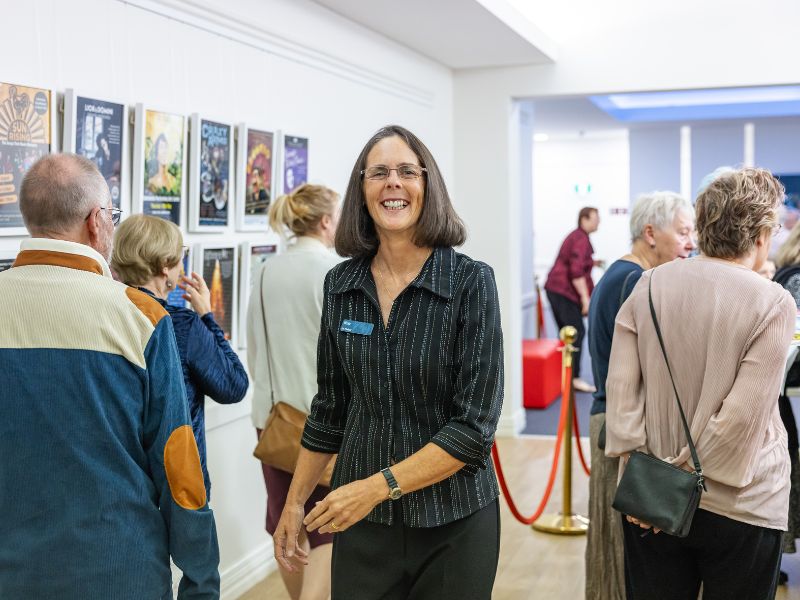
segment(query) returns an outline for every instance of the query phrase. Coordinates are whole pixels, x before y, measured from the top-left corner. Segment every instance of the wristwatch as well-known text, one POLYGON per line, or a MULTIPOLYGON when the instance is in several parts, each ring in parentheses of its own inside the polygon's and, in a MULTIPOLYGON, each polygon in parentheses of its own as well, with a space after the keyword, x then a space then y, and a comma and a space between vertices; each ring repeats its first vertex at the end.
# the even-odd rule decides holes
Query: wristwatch
POLYGON ((391 500, 396 500, 400 498, 403 494, 402 490, 399 486, 392 473, 388 466, 381 471, 385 478, 389 487, 389 495, 388 495, 391 500))

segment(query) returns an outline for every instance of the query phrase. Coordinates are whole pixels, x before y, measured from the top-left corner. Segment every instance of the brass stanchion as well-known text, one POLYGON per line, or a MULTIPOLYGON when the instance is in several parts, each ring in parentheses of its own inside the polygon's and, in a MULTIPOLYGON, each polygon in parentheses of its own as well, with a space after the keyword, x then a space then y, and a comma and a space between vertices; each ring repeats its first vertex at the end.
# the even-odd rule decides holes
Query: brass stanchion
POLYGON ((560 330, 560 339, 564 342, 562 366, 562 377, 569 371, 569 377, 567 383, 569 390, 562 402, 568 402, 565 430, 563 436, 563 451, 564 455, 563 466, 563 495, 562 512, 558 514, 545 514, 532 524, 533 529, 544 532, 565 535, 578 535, 585 534, 588 528, 589 518, 572 512, 572 444, 574 391, 571 377, 573 354, 575 350, 573 343, 577 335, 577 330, 571 326, 566 326, 560 330))

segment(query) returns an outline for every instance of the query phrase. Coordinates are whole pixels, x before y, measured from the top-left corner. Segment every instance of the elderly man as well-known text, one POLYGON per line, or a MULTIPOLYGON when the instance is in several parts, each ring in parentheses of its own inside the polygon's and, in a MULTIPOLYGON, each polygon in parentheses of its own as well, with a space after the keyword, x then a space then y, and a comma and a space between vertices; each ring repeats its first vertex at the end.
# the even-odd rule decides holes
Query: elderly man
POLYGON ((21 187, 20 209, 31 238, 24 240, 14 266, 0 275, 0 356, 5 390, 0 396, 0 598, 72 600, 111 598, 122 600, 172 599, 170 557, 183 572, 178 598, 219 598, 218 551, 214 518, 207 502, 198 453, 188 416, 182 373, 168 312, 147 295, 113 280, 107 263, 119 210, 113 208, 106 182, 91 161, 72 155, 52 155, 39 160, 28 172, 21 187))

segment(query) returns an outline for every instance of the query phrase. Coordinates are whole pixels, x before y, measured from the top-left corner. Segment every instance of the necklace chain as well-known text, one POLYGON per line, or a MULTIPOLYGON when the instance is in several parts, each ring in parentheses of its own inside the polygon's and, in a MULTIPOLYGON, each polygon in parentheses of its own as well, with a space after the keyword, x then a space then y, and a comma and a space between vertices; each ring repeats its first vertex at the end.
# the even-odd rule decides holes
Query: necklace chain
MULTIPOLYGON (((376 261, 374 264, 385 293, 389 298, 391 295, 386 282, 386 279, 376 261)), ((422 268, 422 264, 421 266, 414 270, 408 273, 405 277, 407 278, 411 277, 411 281, 418 275, 422 268)))

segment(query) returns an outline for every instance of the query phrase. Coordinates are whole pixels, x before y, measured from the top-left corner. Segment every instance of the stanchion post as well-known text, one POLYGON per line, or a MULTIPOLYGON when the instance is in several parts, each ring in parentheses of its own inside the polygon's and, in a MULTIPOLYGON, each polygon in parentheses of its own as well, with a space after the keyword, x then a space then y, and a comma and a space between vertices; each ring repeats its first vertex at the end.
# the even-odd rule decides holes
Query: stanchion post
MULTIPOLYGON (((558 514, 546 514, 532 524, 532 528, 538 531, 563 535, 580 535, 586 533, 589 521, 587 517, 573 513, 572 508, 572 441, 574 393, 571 376, 567 382, 568 390, 562 397, 562 402, 568 402, 565 429, 563 437, 564 446, 562 512, 558 514)), ((577 330, 571 326, 566 326, 560 330, 560 338, 564 343, 562 365, 562 381, 567 370, 572 368, 573 354, 576 350, 573 344, 577 335, 577 330)))

